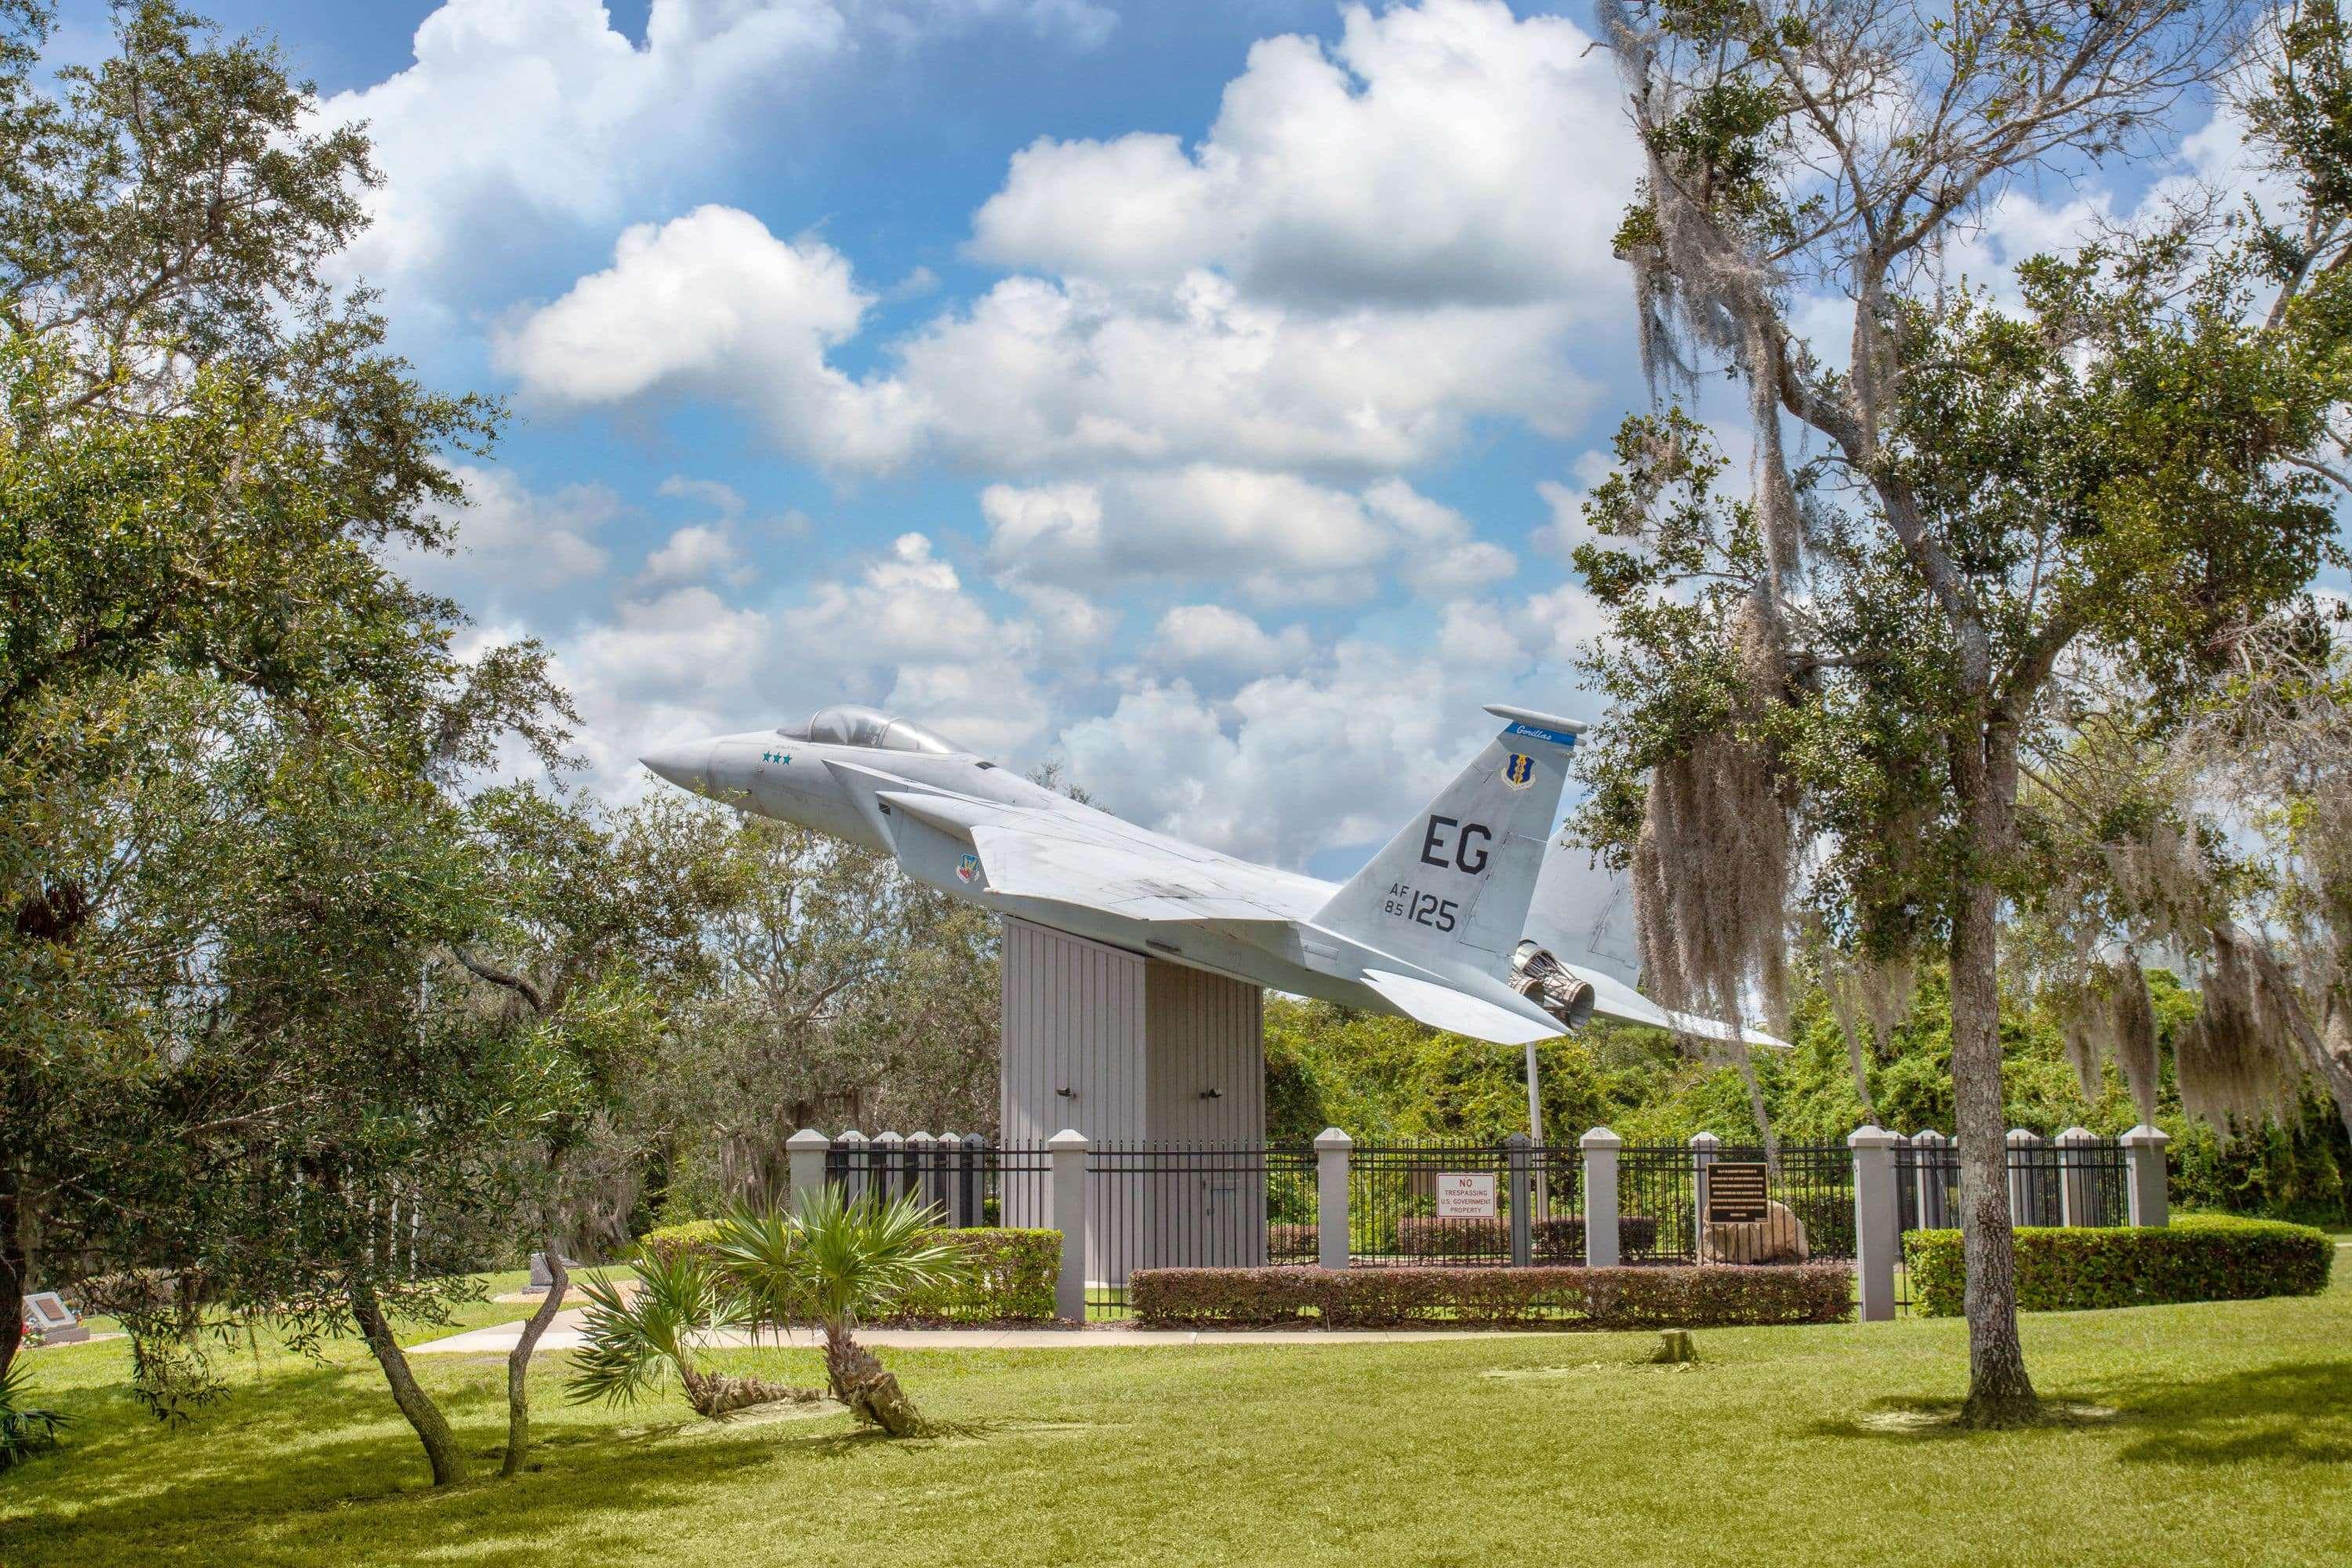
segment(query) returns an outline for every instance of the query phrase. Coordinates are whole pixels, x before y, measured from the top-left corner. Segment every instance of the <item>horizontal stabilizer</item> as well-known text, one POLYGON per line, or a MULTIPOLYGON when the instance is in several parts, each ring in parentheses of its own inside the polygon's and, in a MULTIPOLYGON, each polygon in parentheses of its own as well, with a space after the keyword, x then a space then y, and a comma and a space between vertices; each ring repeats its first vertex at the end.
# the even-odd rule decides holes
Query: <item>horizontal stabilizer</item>
POLYGON ((1689 1014, 1668 1011, 1625 984, 1596 970, 1562 965, 1594 988, 1594 1013, 1601 1016, 1673 1030, 1680 1034, 1727 1042, 1740 1038, 1751 1046, 1787 1049, 1790 1043, 1754 1029, 1736 1030, 1720 1021, 1689 1014))
POLYGON ((1521 1045, 1554 1037, 1565 1032, 1558 1023, 1528 1018, 1450 987, 1383 971, 1369 970, 1360 978, 1407 1016, 1433 1027, 1500 1045, 1521 1045))

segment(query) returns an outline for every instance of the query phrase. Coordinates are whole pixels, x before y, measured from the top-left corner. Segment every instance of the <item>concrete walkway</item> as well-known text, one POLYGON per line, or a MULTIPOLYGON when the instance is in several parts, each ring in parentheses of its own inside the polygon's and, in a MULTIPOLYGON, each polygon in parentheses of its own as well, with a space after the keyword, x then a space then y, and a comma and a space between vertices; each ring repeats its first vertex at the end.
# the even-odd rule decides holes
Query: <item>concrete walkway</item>
MULTIPOLYGON (((1023 1349, 1053 1350, 1238 1344, 1302 1346, 1540 1336, 1547 1331, 1448 1331, 1444 1330, 1342 1331, 1299 1330, 1150 1331, 1107 1323, 1078 1330, 1010 1328, 860 1331, 858 1340, 877 1348, 947 1350, 1023 1349)), ((408 1347, 408 1354, 467 1353, 504 1355, 518 1342, 523 1324, 517 1321, 467 1331, 408 1347)), ((561 1311, 540 1342, 541 1352, 562 1352, 582 1344, 581 1308, 561 1311)), ((823 1341, 814 1331, 793 1330, 780 1338, 772 1332, 760 1335, 758 1344, 815 1349, 823 1341)), ((708 1344, 739 1347, 755 1342, 747 1332, 727 1331, 710 1336, 708 1344)))

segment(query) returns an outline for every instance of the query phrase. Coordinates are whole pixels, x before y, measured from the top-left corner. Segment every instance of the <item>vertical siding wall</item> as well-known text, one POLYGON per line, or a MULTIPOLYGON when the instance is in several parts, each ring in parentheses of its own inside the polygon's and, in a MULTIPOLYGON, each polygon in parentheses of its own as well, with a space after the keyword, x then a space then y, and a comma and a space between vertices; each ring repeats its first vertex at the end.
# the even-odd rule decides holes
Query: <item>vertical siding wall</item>
POLYGON ((1150 960, 1146 973, 1147 1021, 1145 1137, 1152 1142, 1262 1143, 1265 1129, 1262 992, 1258 987, 1177 964, 1150 960))
POLYGON ((1041 1142, 1067 1126, 1097 1141, 1136 1141, 1144 1137, 1144 1068, 1146 1028, 1146 961, 1139 955, 1007 916, 1003 921, 1000 1089, 1001 1136, 1005 1143, 1041 1142))
MULTIPOLYGON (((1258 987, 1006 917, 1003 921, 1000 1133, 1005 1143, 1039 1143, 1065 1127, 1076 1128, 1098 1144, 1176 1143, 1263 1144, 1265 1130, 1262 994, 1258 987)), ((1123 1280, 1130 1268, 1162 1262, 1252 1264, 1263 1262, 1265 1182, 1241 1172, 1200 1173, 1172 1169, 1106 1177, 1092 1185, 1090 1202, 1121 1205, 1119 1224, 1099 1228, 1089 1249, 1089 1279, 1123 1280)), ((1003 1223, 1018 1226, 1045 1223, 1043 1184, 1007 1184, 1003 1223)))

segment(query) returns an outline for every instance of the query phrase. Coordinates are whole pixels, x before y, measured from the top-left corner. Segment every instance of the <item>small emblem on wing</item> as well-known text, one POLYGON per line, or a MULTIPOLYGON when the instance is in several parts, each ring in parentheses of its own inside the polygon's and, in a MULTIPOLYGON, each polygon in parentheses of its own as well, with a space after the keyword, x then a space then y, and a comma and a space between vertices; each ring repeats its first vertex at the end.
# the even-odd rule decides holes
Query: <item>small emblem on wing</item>
POLYGON ((1532 756, 1517 752, 1507 755, 1502 770, 1502 779, 1512 789, 1525 789, 1532 784, 1535 774, 1535 763, 1532 756))
POLYGON ((960 881, 968 884, 973 880, 979 870, 979 857, 974 853, 965 853, 961 857, 956 868, 956 874, 960 881))

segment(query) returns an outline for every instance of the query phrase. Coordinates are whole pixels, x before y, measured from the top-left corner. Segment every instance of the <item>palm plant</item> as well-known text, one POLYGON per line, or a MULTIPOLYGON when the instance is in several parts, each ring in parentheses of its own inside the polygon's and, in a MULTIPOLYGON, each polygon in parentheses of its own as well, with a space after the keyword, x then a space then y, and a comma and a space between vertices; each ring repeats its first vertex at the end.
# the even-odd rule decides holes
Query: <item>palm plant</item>
POLYGON ((30 1458, 37 1450, 56 1447, 58 1428, 68 1424, 68 1418, 56 1412, 26 1406, 24 1402, 27 1392, 28 1370, 20 1361, 0 1371, 0 1470, 10 1468, 30 1458))
POLYGON ((929 1429, 890 1373, 854 1336, 857 1322, 876 1317, 909 1294, 962 1282, 972 1270, 968 1252, 937 1232, 937 1212, 907 1194, 887 1204, 872 1197, 851 1201, 837 1185, 828 1184, 804 1194, 791 1213, 737 1211, 720 1220, 715 1246, 724 1267, 765 1315, 779 1322, 814 1321, 824 1334, 826 1368, 833 1395, 858 1416, 895 1437, 920 1436, 929 1429))
POLYGON ((823 1392, 707 1372, 696 1363, 696 1341, 716 1331, 743 1327, 754 1321, 751 1304, 731 1281, 695 1248, 643 1251, 636 1264, 637 1289, 625 1296, 615 1284, 600 1277, 579 1281, 590 1303, 583 1320, 584 1342, 574 1353, 566 1392, 574 1403, 599 1399, 614 1405, 632 1405, 659 1384, 666 1370, 674 1372, 690 1405, 701 1415, 716 1418, 750 1405, 781 1401, 814 1402, 823 1392))

